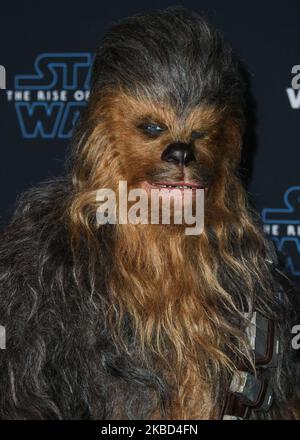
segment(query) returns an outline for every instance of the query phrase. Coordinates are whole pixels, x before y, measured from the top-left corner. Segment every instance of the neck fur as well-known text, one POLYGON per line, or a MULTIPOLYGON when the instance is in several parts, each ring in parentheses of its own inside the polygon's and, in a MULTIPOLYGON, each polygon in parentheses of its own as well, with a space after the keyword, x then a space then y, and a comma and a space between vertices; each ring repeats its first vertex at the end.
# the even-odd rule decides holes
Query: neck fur
POLYGON ((118 293, 115 299, 119 304, 122 318, 126 313, 130 314, 133 325, 135 340, 146 363, 150 355, 157 360, 157 364, 163 367, 169 382, 175 391, 172 411, 181 417, 191 417, 191 411, 196 410, 195 417, 203 417, 202 411, 211 413, 215 392, 216 377, 222 377, 222 372, 234 368, 226 352, 231 345, 232 332, 240 333, 225 318, 222 312, 232 301, 218 281, 216 273, 218 266, 217 256, 211 247, 206 234, 199 236, 186 236, 181 229, 169 228, 159 225, 123 225, 118 227, 114 253, 115 269, 110 280, 110 291, 118 293), (199 405, 199 396, 204 399, 205 405, 199 405))

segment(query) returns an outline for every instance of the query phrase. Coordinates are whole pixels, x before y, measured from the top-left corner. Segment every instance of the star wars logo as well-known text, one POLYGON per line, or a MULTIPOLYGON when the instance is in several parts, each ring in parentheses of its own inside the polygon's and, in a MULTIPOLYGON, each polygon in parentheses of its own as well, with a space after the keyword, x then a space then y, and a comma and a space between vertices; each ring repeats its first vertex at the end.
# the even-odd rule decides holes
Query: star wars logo
POLYGON ((14 90, 6 90, 7 100, 14 103, 21 132, 24 138, 44 138, 48 139, 59 138, 70 138, 81 109, 85 106, 89 95, 91 72, 92 57, 91 53, 46 53, 38 55, 34 63, 34 74, 16 75, 14 82, 14 90))
POLYGON ((262 217, 265 232, 273 239, 277 246, 279 251, 286 256, 287 267, 294 276, 300 276, 300 186, 292 186, 284 194, 284 208, 265 208, 262 212, 262 217))

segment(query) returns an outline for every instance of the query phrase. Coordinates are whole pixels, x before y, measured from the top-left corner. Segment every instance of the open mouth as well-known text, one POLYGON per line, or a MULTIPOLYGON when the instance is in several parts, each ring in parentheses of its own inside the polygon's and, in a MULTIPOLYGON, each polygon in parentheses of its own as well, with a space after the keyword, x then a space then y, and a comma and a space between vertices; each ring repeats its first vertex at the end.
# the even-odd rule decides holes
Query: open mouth
POLYGON ((147 182, 150 188, 157 188, 172 189, 187 190, 185 189, 193 190, 200 189, 204 189, 205 187, 200 185, 199 183, 180 181, 182 182, 147 182))

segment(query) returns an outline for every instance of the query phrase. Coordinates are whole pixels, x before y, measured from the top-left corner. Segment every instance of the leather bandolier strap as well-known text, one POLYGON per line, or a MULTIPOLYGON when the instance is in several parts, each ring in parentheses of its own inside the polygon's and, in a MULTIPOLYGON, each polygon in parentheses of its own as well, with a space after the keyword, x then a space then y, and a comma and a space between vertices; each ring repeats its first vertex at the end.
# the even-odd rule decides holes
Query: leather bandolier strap
MULTIPOLYGON (((280 350, 278 330, 274 321, 266 317, 256 310, 252 316, 246 331, 247 335, 253 355, 256 375, 244 366, 238 367, 238 371, 232 377, 228 392, 222 412, 221 418, 224 420, 244 420, 249 418, 253 410, 261 412, 268 412, 272 404, 273 398, 273 390, 268 380, 263 373, 268 369, 273 369, 277 367, 280 350)), ((267 260, 271 265, 276 265, 277 261, 274 257, 274 251, 270 249, 272 258, 267 260)), ((283 291, 279 289, 274 295, 282 295, 283 291)))

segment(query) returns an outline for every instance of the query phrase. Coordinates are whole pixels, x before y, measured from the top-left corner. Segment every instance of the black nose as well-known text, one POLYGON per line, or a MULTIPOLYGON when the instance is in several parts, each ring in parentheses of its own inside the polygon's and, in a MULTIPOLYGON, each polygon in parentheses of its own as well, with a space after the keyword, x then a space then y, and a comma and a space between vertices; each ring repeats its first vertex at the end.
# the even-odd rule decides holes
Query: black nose
POLYGON ((176 142, 168 145, 162 154, 161 159, 164 161, 173 163, 179 165, 183 166, 187 166, 190 162, 195 160, 195 158, 192 147, 191 145, 186 143, 180 142, 176 142))

